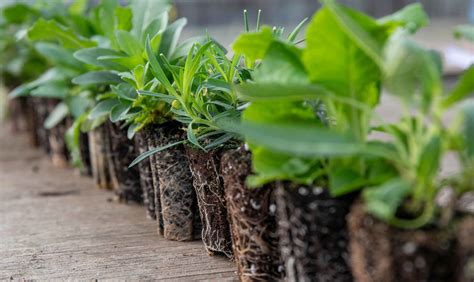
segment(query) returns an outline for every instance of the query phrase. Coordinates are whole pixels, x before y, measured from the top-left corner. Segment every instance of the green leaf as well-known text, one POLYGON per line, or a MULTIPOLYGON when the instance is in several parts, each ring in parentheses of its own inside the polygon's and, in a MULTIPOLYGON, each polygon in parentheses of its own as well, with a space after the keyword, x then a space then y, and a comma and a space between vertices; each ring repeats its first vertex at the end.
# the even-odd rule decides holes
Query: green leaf
POLYGON ((112 49, 100 48, 94 47, 96 48, 88 48, 80 50, 74 53, 74 57, 78 60, 86 64, 93 66, 120 71, 125 71, 129 68, 124 68, 119 64, 112 62, 100 60, 101 57, 112 56, 123 56, 123 54, 112 49))
POLYGON ((429 20, 428 16, 424 10, 422 5, 419 3, 414 3, 404 7, 404 8, 392 14, 382 18, 377 21, 381 24, 394 23, 400 24, 404 26, 412 33, 416 32, 419 29, 429 24, 429 20))
POLYGON ((470 158, 474 158, 474 102, 470 101, 463 106, 464 120, 464 137, 467 155, 470 158))
POLYGON ((428 142, 423 148, 418 160, 417 177, 424 179, 433 179, 439 169, 442 155, 442 142, 441 138, 437 135, 436 135, 431 137, 431 138, 428 142))
POLYGON ((139 128, 139 124, 134 123, 130 125, 127 130, 127 135, 128 139, 132 140, 136 132, 136 129, 139 128))
POLYGON ((466 39, 470 41, 474 42, 474 25, 469 25, 465 24, 467 25, 460 25, 455 28, 454 33, 455 37, 459 39, 462 38, 466 39))
POLYGON ((183 29, 187 22, 186 18, 181 18, 170 25, 166 28, 161 38, 159 53, 163 53, 166 58, 171 58, 173 53, 174 53, 183 29))
POLYGON ((93 108, 89 114, 88 119, 92 120, 97 119, 101 117, 109 115, 113 108, 120 103, 119 100, 115 99, 110 99, 99 102, 94 108, 93 108))
POLYGON ((186 140, 181 140, 183 141, 180 141, 173 143, 160 147, 155 148, 148 151, 142 154, 135 159, 129 166, 129 168, 130 168, 136 165, 142 161, 159 152, 165 150, 179 145, 184 143, 185 141, 186 140))
POLYGON ((80 93, 82 94, 72 96, 70 95, 65 98, 64 102, 67 104, 69 111, 73 118, 78 118, 84 114, 88 109, 91 106, 92 102, 90 98, 86 95, 84 95, 88 93, 80 93))
MULTIPOLYGON (((153 43, 155 37, 161 34, 166 29, 168 22, 168 13, 164 12, 151 22, 145 29, 142 34, 142 36, 140 39, 141 44, 145 45, 147 36, 151 38, 153 43)), ((156 51, 157 51, 159 45, 155 46, 157 47, 156 51)))
POLYGON ((170 0, 134 0, 130 3, 133 13, 133 25, 132 34, 137 38, 142 38, 143 31, 156 19, 156 17, 161 15, 169 10, 171 6, 170 0))
POLYGON ((274 83, 262 84, 247 83, 245 84, 233 86, 242 100, 259 101, 270 101, 275 100, 288 101, 309 100, 330 97, 331 93, 322 87, 315 85, 287 84, 274 83))
POLYGON ((296 38, 304 26, 308 19, 307 17, 300 22, 290 34, 288 37, 288 42, 293 43, 296 39, 296 38))
POLYGON ((44 128, 49 129, 53 128, 58 125, 61 121, 65 119, 69 113, 68 106, 64 103, 59 103, 46 119, 44 123, 44 128))
POLYGON ((363 187, 367 182, 366 178, 362 175, 349 167, 340 166, 329 171, 329 175, 330 191, 331 195, 335 197, 347 194, 363 187))
POLYGON ((63 26, 54 20, 47 20, 40 18, 28 31, 28 36, 30 40, 37 41, 48 41, 59 42, 64 48, 73 49, 79 49, 91 47, 95 46, 97 44, 95 42, 88 39, 82 37, 76 34, 69 28, 63 26))
POLYGON ((2 14, 7 23, 18 24, 24 23, 33 16, 37 16, 39 12, 28 5, 27 5, 23 3, 17 3, 4 7, 2 10, 2 14))
POLYGON ((344 32, 366 55, 372 59, 375 64, 382 67, 382 45, 373 36, 368 28, 374 28, 375 21, 361 14, 355 13, 351 15, 333 0, 321 0, 328 9, 339 26, 344 32))
POLYGON ((402 202, 404 198, 408 195, 411 189, 411 185, 399 178, 396 178, 377 187, 372 187, 364 189, 362 193, 363 198, 366 205, 368 212, 380 219, 385 220, 390 220, 395 216, 397 209, 402 202))
POLYGON ((441 94, 441 71, 438 64, 439 59, 431 52, 419 46, 414 42, 408 39, 404 32, 397 32, 390 40, 385 49, 384 76, 384 85, 390 94, 396 95, 401 97, 407 101, 413 102, 421 99, 420 104, 422 105, 422 109, 426 110, 433 101, 435 96, 441 94))
POLYGON ((43 84, 36 88, 30 91, 31 96, 37 97, 48 98, 52 98, 63 99, 68 95, 69 91, 70 90, 68 85, 63 81, 52 81, 43 84))
POLYGON ((100 84, 115 84, 123 82, 120 77, 116 74, 109 71, 92 71, 94 72, 89 72, 75 78, 71 81, 75 84, 81 85, 100 84))
POLYGON ((71 162, 73 166, 81 170, 85 168, 83 162, 81 155, 80 140, 81 131, 81 127, 83 123, 87 118, 87 114, 83 114, 75 120, 73 124, 67 131, 65 137, 66 144, 71 157, 71 162))
POLYGON ((118 7, 115 9, 116 25, 116 29, 119 30, 129 31, 132 27, 132 16, 133 18, 132 10, 128 7, 118 7))
POLYGON ((66 67, 77 70, 82 71, 83 67, 78 60, 75 59, 72 53, 58 45, 49 43, 44 43, 40 42, 40 43, 35 44, 35 48, 38 52, 40 54, 50 61, 53 65, 66 67))
POLYGON ((133 35, 126 31, 122 30, 116 30, 115 34, 119 48, 129 55, 132 56, 141 55, 144 51, 138 40, 133 35))
POLYGON ((444 108, 448 108, 457 103, 463 100, 469 96, 469 95, 474 94, 474 65, 471 65, 463 74, 459 79, 453 90, 449 94, 448 96, 444 97, 442 101, 442 105, 444 108))
POLYGON ((137 93, 136 91, 130 84, 126 83, 120 83, 119 85, 115 86, 111 86, 111 88, 116 95, 121 98, 125 100, 133 102, 137 97, 137 93))
MULTIPOLYGON (((379 26, 374 20, 363 15, 353 12, 346 12, 340 7, 332 4, 318 11, 309 25, 306 32, 307 40, 307 47, 303 53, 303 62, 309 75, 311 82, 324 87, 339 97, 348 97, 369 107, 373 107, 378 101, 379 92, 377 88, 381 78, 381 71, 373 57, 379 58, 379 48, 384 43, 387 36, 387 31, 379 26), (366 37, 377 38, 377 47, 373 47, 374 43, 361 44, 360 40, 365 38, 353 39, 360 32, 349 30, 353 28, 357 30, 362 29, 366 37), (354 23, 354 27, 347 27, 348 22, 354 23), (366 51, 374 48, 378 50, 366 51)), ((362 123, 360 113, 355 113, 348 108, 346 114, 353 114, 348 121, 350 127, 362 123)))
POLYGON ((23 96, 27 96, 30 92, 32 90, 46 83, 48 83, 54 81, 59 82, 63 82, 65 78, 64 73, 62 72, 57 68, 52 68, 45 72, 45 73, 35 80, 26 84, 24 84, 14 89, 9 95, 9 97, 14 98, 23 96))
POLYGON ((131 108, 132 104, 131 103, 127 103, 121 102, 121 103, 117 105, 112 108, 110 116, 110 120, 115 123, 123 119, 123 118, 128 112, 131 108))
POLYGON ((238 55, 244 55, 249 64, 255 63, 253 62, 264 57, 270 44, 273 42, 274 38, 271 28, 265 25, 259 32, 251 33, 242 33, 235 41, 232 46, 233 51, 238 55))
POLYGON ((261 145, 280 153, 292 154, 303 157, 317 157, 340 156, 349 156, 360 152, 364 149, 363 145, 353 141, 345 136, 321 127, 320 126, 299 124, 281 124, 277 125, 269 124, 260 124, 248 122, 244 122, 242 126, 242 132, 249 142, 261 145))
POLYGON ((253 171, 258 173, 247 177, 247 184, 251 187, 258 187, 270 182, 277 180, 288 180, 306 184, 312 184, 316 172, 317 175, 320 165, 320 161, 313 159, 305 159, 294 156, 273 151, 261 146, 255 146, 251 144, 252 156, 252 161, 253 171))

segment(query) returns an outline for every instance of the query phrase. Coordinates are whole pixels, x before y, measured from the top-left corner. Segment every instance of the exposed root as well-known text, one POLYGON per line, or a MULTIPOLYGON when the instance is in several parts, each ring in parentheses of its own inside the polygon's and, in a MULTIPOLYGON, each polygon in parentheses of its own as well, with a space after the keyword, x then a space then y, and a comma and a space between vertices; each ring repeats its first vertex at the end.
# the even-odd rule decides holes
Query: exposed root
POLYGON ((346 281, 352 281, 352 277, 349 262, 349 257, 347 249, 348 241, 348 235, 346 221, 346 217, 354 196, 347 196, 333 199, 325 188, 301 186, 285 183, 279 183, 276 195, 279 225, 280 246, 287 273, 288 281, 346 281))
POLYGON ((197 197, 202 225, 202 239, 206 249, 210 255, 218 254, 222 254, 232 259, 233 258, 232 247, 227 211, 223 182, 220 176, 220 160, 221 152, 217 151, 205 152, 201 150, 187 147, 186 150, 193 178, 193 182, 197 197))
POLYGON ((275 281, 281 279, 284 274, 284 268, 281 262, 280 258, 276 228, 275 212, 276 208, 271 196, 273 189, 269 187, 265 187, 258 189, 249 189, 245 183, 246 178, 251 172, 251 165, 250 153, 241 147, 240 149, 230 151, 223 156, 221 165, 225 188, 226 197, 235 259, 238 269, 239 276, 242 281, 275 281))

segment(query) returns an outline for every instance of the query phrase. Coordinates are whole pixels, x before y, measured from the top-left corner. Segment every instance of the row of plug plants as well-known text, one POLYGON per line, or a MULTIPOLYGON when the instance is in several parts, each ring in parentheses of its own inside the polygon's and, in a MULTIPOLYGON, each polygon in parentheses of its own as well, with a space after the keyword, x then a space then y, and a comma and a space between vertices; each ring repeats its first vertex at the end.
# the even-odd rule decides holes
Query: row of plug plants
MULTIPOLYGON (((122 7, 116 0, 102 0, 95 7, 82 0, 71 5, 15 4, 4 9, 5 50, 13 45, 22 45, 24 63, 14 80, 2 68, 2 76, 12 90, 10 95, 22 102, 14 106, 24 109, 29 130, 60 164, 68 161, 93 176, 99 187, 113 189, 120 201, 144 202, 149 218, 156 220, 158 232, 170 240, 187 241, 201 238, 208 253, 223 255, 235 260, 240 280, 339 281, 376 281, 387 279, 410 281, 472 279, 472 249, 474 174, 474 105, 468 98, 474 89, 474 67, 468 68, 452 90, 443 87, 441 56, 434 51, 423 48, 409 38, 429 22, 420 4, 411 5, 389 16, 375 19, 329 0, 325 0, 308 24, 304 21, 287 34, 283 28, 260 25, 260 12, 253 28, 244 12, 244 32, 233 43, 231 57, 223 46, 207 35, 180 40, 187 19, 173 19, 168 1, 135 0, 122 7), (379 111, 381 99, 386 96, 400 104, 400 116, 397 122, 387 122, 379 111), (441 163, 448 156, 455 156, 460 166, 455 173, 443 174, 441 163), (455 119, 446 123, 447 113, 454 113, 455 119), (298 34, 306 26, 304 39, 298 34), (29 66, 39 61, 37 70, 29 66)), ((463 26, 456 29, 456 36, 472 40, 472 27, 463 26)), ((5 65, 14 65, 15 55, 3 58, 5 65)))

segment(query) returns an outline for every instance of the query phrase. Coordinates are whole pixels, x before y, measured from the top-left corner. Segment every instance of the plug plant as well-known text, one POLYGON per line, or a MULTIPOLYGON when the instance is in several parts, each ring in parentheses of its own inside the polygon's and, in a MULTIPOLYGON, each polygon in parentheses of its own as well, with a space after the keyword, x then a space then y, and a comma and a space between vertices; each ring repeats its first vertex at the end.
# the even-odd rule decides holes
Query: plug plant
POLYGON ((235 87, 242 99, 253 101, 243 114, 243 130, 252 153, 252 164, 256 174, 248 179, 248 183, 255 187, 275 180, 280 181, 277 197, 278 214, 288 228, 281 231, 280 238, 283 245, 283 258, 287 263, 296 260, 296 264, 287 265, 290 279, 297 279, 298 275, 329 277, 333 279, 351 279, 351 273, 346 259, 347 247, 336 242, 347 242, 347 228, 345 219, 354 196, 351 193, 363 187, 376 185, 384 181, 391 170, 379 158, 360 158, 361 153, 376 154, 382 149, 368 140, 375 107, 379 102, 383 63, 382 50, 395 30, 405 27, 413 31, 427 22, 419 6, 410 6, 390 16, 377 20, 329 1, 323 1, 324 7, 315 14, 306 32, 306 47, 301 49, 273 39, 262 32, 255 35, 258 39, 240 38, 234 44, 234 50, 262 61, 253 74, 251 82, 235 87), (329 255, 335 271, 318 271, 323 266, 309 259, 322 253, 329 255), (291 240, 290 234, 297 229, 314 230, 291 240), (372 168, 383 168, 378 174, 372 172, 372 168), (331 240, 325 237, 331 233, 331 240), (296 252, 305 255, 295 256, 296 252))

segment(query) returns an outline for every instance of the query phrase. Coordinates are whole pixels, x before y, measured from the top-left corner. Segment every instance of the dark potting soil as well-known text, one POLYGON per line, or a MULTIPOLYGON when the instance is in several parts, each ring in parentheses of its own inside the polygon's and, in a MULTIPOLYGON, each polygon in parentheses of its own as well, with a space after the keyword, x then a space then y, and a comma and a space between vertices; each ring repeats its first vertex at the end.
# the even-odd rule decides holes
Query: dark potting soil
POLYGON ((278 244, 277 227, 275 213, 276 207, 272 197, 273 188, 269 187, 265 187, 258 189, 251 189, 245 185, 246 177, 251 174, 251 154, 243 148, 231 150, 224 154, 221 161, 221 171, 224 183, 234 254, 239 276, 242 281, 276 281, 281 279, 284 275, 284 268, 281 262, 278 244))
POLYGON ((285 264, 285 268, 288 281, 352 281, 352 277, 349 260, 348 247, 349 242, 346 218, 354 198, 353 194, 336 198, 331 197, 327 189, 319 187, 297 185, 292 183, 283 182, 277 184, 278 188, 276 192, 279 236, 282 258, 285 264))
POLYGON ((99 188, 106 189, 112 189, 112 185, 109 170, 107 157, 108 143, 108 136, 107 131, 105 125, 101 125, 101 126, 88 133, 89 141, 90 158, 91 160, 92 174, 99 188))
POLYGON ((457 281, 462 282, 470 282, 474 281, 474 216, 466 216, 466 217, 462 219, 458 225, 457 232, 457 252, 456 254, 458 258, 457 269, 457 281))
POLYGON ((228 219, 226 202, 223 181, 220 175, 220 163, 222 154, 222 150, 215 150, 207 152, 187 146, 186 152, 193 177, 193 183, 197 198, 202 226, 202 239, 206 249, 210 255, 221 254, 233 259, 232 244, 228 219))
POLYGON ((26 97, 26 111, 25 116, 26 126, 26 130, 29 136, 30 144, 36 147, 40 146, 40 140, 36 129, 37 119, 39 118, 36 113, 37 112, 34 108, 34 104, 33 99, 32 97, 26 97))
MULTIPOLYGON (((155 217, 157 221, 158 229, 158 233, 162 235, 164 234, 164 225, 161 206, 160 187, 158 174, 157 169, 157 161, 155 155, 151 155, 147 162, 150 166, 151 171, 153 188, 153 192, 154 196, 152 197, 154 201, 155 217)), ((159 125, 148 125, 142 130, 147 142, 146 142, 148 146, 148 150, 158 147, 156 137, 159 133, 159 125)))
POLYGON ((50 153, 49 130, 44 128, 44 123, 46 119, 49 114, 48 109, 48 104, 47 99, 43 99, 38 97, 31 97, 31 101, 33 105, 33 108, 35 112, 35 124, 36 134, 38 137, 39 144, 48 155, 50 153))
POLYGON ((89 143, 88 134, 86 133, 80 133, 79 138, 79 146, 82 164, 83 164, 83 168, 81 172, 83 175, 92 176, 92 171, 90 153, 89 143))
POLYGON ((348 217, 350 236, 350 246, 352 267, 355 280, 364 282, 373 281, 405 281, 409 282, 422 281, 453 281, 456 264, 454 240, 453 235, 447 232, 435 230, 403 230, 392 227, 372 217, 365 212, 361 201, 357 201, 353 206, 348 217))
MULTIPOLYGON (((201 228, 201 222, 198 211, 196 195, 192 183, 192 175, 190 171, 184 148, 181 144, 169 149, 156 153, 151 161, 153 172, 156 173, 156 180, 159 184, 159 195, 161 207, 161 215, 163 219, 163 234, 166 239, 180 241, 187 241, 200 238, 201 228)), ((183 140, 184 136, 179 123, 175 122, 168 122, 153 128, 154 147, 160 147, 183 140)))
POLYGON ((120 124, 108 122, 106 124, 109 137, 109 148, 107 155, 109 162, 109 169, 114 189, 120 201, 127 202, 135 202, 140 203, 143 201, 142 192, 140 184, 140 177, 138 167, 129 168, 130 163, 137 157, 134 141, 128 139, 126 129, 121 128, 120 124))
MULTIPOLYGON (((155 200, 154 191, 153 180, 150 162, 148 159, 143 161, 138 164, 138 168, 140 176, 140 182, 142 190, 143 196, 143 201, 147 212, 147 216, 152 219, 156 220, 155 200)), ((140 155, 148 151, 149 149, 147 141, 147 132, 143 130, 137 133, 135 137, 135 143, 137 150, 140 155)))

